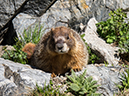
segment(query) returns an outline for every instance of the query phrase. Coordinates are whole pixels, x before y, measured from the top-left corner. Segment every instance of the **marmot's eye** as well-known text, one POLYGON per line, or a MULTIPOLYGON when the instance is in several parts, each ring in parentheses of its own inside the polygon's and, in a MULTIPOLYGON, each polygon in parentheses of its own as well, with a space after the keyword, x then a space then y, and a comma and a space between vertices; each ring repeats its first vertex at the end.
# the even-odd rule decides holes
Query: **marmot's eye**
POLYGON ((67 36, 67 39, 69 39, 69 36, 67 36))

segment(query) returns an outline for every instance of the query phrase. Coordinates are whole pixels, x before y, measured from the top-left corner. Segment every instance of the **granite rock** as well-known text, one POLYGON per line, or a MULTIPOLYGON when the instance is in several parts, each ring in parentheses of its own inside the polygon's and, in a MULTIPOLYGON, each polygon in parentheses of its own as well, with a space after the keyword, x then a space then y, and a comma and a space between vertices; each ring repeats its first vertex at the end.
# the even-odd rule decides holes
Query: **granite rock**
POLYGON ((21 96, 25 95, 30 94, 30 92, 36 88, 36 84, 41 87, 44 87, 44 84, 48 85, 50 80, 51 75, 50 73, 46 73, 40 70, 36 69, 32 69, 29 65, 25 65, 17 63, 11 62, 13 61, 5 60, 2 58, 0 58, 0 78, 1 76, 0 81, 0 96, 21 96))
MULTIPOLYGON (((127 13, 128 18, 129 16, 129 12, 128 8, 129 8, 128 0, 121 1, 121 0, 101 0, 100 1, 96 0, 58 0, 43 14, 39 17, 34 17, 36 16, 32 14, 33 12, 32 13, 22 12, 14 18, 13 23, 16 30, 17 34, 22 34, 23 30, 26 29, 31 26, 34 27, 35 25, 44 26, 43 28, 44 32, 45 32, 49 31, 52 27, 63 26, 67 26, 74 29, 78 32, 80 31, 80 23, 83 23, 81 24, 86 25, 88 21, 92 18, 95 18, 98 22, 107 20, 109 17, 108 13, 117 9, 117 8, 121 8, 125 10, 127 13)), ((28 10, 32 10, 33 8, 32 9, 28 9, 28 10)), ((41 13, 39 12, 38 12, 36 13, 41 13)), ((33 3, 33 0, 32 1, 33 3)))
POLYGON ((19 13, 24 11, 24 12, 35 15, 36 16, 38 16, 46 12, 46 10, 47 10, 53 5, 56 0, 1 0, 0 3, 0 18, 1 16, 0 21, 0 44, 4 45, 8 44, 13 45, 15 42, 14 38, 18 36, 17 35, 12 23, 12 21, 19 13))
MULTIPOLYGON (((93 78, 93 80, 97 81, 97 83, 99 86, 97 89, 97 93, 101 93, 101 96, 114 96, 117 92, 118 94, 119 90, 117 86, 117 85, 121 84, 121 74, 125 71, 123 70, 125 69, 118 65, 116 66, 105 66, 105 64, 89 64, 84 68, 81 70, 83 71, 75 72, 76 75, 81 75, 86 69, 86 76, 85 76, 86 78, 90 76, 94 77, 93 78)), ((59 89, 61 93, 64 93, 65 90, 66 92, 68 87, 67 84, 64 82, 68 79, 64 76, 65 77, 61 76, 60 77, 58 76, 52 79, 54 84, 53 83, 53 88, 55 88, 55 89, 59 87, 57 86, 62 86, 59 89)), ((67 72, 66 74, 68 75, 67 72)), ((71 94, 70 96, 72 96, 71 94)))
POLYGON ((120 66, 107 66, 106 68, 105 64, 102 64, 101 66, 97 64, 93 64, 89 65, 86 65, 88 66, 81 71, 76 73, 78 75, 83 73, 85 69, 86 71, 86 77, 88 76, 92 76, 94 81, 95 79, 97 82, 97 84, 101 85, 98 87, 98 91, 97 92, 102 94, 102 96, 114 96, 115 93, 119 92, 119 90, 117 86, 115 85, 120 84, 121 84, 121 78, 120 80, 122 72, 124 72, 124 69, 120 66))
POLYGON ((105 61, 108 62, 109 65, 117 65, 119 62, 120 56, 119 58, 119 53, 118 49, 119 49, 118 47, 114 47, 109 44, 107 44, 102 38, 101 39, 97 33, 97 28, 95 24, 97 23, 96 19, 95 18, 91 18, 88 22, 87 27, 85 29, 85 33, 84 31, 85 36, 85 38, 84 36, 85 41, 94 52, 95 54, 101 58, 101 61, 105 61))

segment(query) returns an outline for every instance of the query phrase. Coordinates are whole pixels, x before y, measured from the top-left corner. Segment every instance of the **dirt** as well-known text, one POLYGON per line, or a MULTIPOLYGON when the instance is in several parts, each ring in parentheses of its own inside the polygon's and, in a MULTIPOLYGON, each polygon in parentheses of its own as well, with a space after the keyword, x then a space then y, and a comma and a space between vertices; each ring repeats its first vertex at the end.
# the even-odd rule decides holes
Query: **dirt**
POLYGON ((119 62, 120 64, 124 64, 129 66, 129 53, 123 53, 125 54, 120 54, 120 58, 121 58, 119 62))

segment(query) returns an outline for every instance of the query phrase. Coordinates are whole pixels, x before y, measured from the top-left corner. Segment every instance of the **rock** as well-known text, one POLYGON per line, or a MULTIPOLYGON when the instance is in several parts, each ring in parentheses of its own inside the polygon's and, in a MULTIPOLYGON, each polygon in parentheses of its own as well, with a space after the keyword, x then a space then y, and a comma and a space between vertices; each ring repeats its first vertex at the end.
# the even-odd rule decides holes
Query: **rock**
MULTIPOLYGON (((67 77, 63 76, 59 76, 61 77, 58 76, 54 78, 52 78, 53 86, 52 87, 56 90, 59 88, 59 92, 62 93, 64 93, 67 89, 68 88, 67 84, 65 84, 66 79, 67 81, 67 77), (59 86, 60 86, 61 87, 59 87, 59 86)), ((70 94, 70 96, 71 96, 71 95, 70 94)))
POLYGON ((97 92, 102 94, 102 96, 114 96, 114 94, 118 92, 118 86, 117 88, 116 84, 120 84, 121 80, 120 77, 121 79, 121 75, 120 75, 123 71, 124 73, 124 69, 119 66, 116 67, 112 66, 106 67, 105 65, 96 67, 95 65, 91 64, 92 65, 87 65, 86 68, 85 68, 81 71, 80 72, 76 72, 77 75, 81 74, 85 71, 83 70, 86 70, 86 77, 88 76, 92 76, 94 81, 95 79, 97 82, 97 84, 101 85, 98 87, 98 91, 97 92))
POLYGON ((0 44, 3 45, 8 45, 6 44, 12 45, 16 43, 14 42, 16 42, 14 38, 18 37, 17 36, 16 31, 15 31, 13 26, 12 21, 9 21, 7 25, 4 25, 7 27, 4 27, 4 28, 0 30, 0 44))
POLYGON ((35 87, 36 89, 36 84, 41 87, 43 87, 46 81, 46 85, 48 85, 50 80, 51 75, 50 73, 46 73, 40 70, 36 69, 32 69, 29 65, 25 65, 17 63, 15 63, 11 61, 2 59, 1 57, 0 60, 0 96, 21 96, 29 94, 29 93, 33 91, 35 87))
POLYGON ((15 50, 13 46, 5 45, 7 46, 0 46, 0 59, 3 54, 4 54, 5 50, 3 49, 10 50, 15 50))
MULTIPOLYGON (((38 11, 32 11, 33 7, 32 10, 31 7, 29 7, 30 3, 32 7, 34 0, 32 0, 29 4, 27 10, 31 10, 31 12, 25 10, 18 15, 16 16, 18 17, 14 18, 13 23, 16 30, 17 34, 22 34, 22 33, 24 29, 29 29, 27 28, 31 26, 35 27, 33 26, 37 24, 40 26, 42 25, 44 26, 43 30, 46 30, 43 32, 46 32, 52 28, 52 27, 63 26, 67 26, 74 29, 79 32, 80 30, 80 23, 86 25, 89 20, 89 19, 94 17, 98 22, 107 20, 109 17, 108 13, 111 11, 115 10, 118 8, 122 8, 129 14, 129 9, 128 11, 129 5, 127 0, 122 1, 118 0, 109 1, 103 0, 99 1, 95 0, 59 0, 54 3, 49 10, 45 11, 47 12, 45 13, 39 17, 34 17, 33 13, 37 13, 38 15, 43 14, 38 11)), ((34 9, 38 10, 38 8, 36 7, 34 7, 34 9)), ((39 3, 37 3, 33 5, 36 6, 38 5, 35 5, 39 3)), ((129 15, 127 16, 129 17, 129 15)), ((42 5, 42 2, 41 3, 42 5)), ((39 6, 40 8, 40 5, 39 6)))
POLYGON ((1 21, 0 24, 0 41, 2 45, 4 45, 8 44, 13 45, 15 42, 14 38, 18 36, 17 35, 15 31, 13 26, 12 21, 16 16, 18 14, 22 11, 23 11, 30 14, 32 13, 33 15, 38 16, 46 12, 46 10, 48 10, 56 0, 8 0, 10 1, 1 0, 0 3, 0 10, 1 8, 0 13, 1 13, 0 16, 1 17, 0 20, 1 21))
MULTIPOLYGON (((50 30, 52 27, 63 26, 68 26, 78 31, 79 31, 79 27, 80 23, 84 23, 82 24, 86 25, 88 20, 93 17, 95 17, 97 21, 104 21, 109 18, 108 14, 109 12, 118 8, 122 8, 129 14, 128 5, 128 1, 126 0, 122 1, 118 0, 108 1, 103 0, 99 1, 85 0, 59 0, 61 1, 53 0, 21 0, 13 1, 13 0, 6 2, 3 0, 1 1, 0 2, 1 13, 0 33, 0 42, 5 45, 6 44, 11 44, 11 45, 15 43, 14 37, 18 37, 17 36, 18 33, 22 33, 24 29, 26 29, 32 25, 34 25, 38 23, 41 27, 41 25, 45 26, 43 30, 47 29, 46 31, 50 30), (15 26, 16 31, 15 33, 14 27, 15 26), (26 23, 27 20, 30 20, 30 21, 26 23), (13 25, 12 21, 13 19, 13 25), (39 16, 41 17, 36 17, 39 16), (14 23, 14 26, 13 28, 13 26, 14 23), (21 29, 23 30, 18 30, 21 29), (2 39, 5 38, 7 39, 2 39), (29 19, 28 18, 29 15, 29 19)), ((129 15, 126 16, 128 16, 129 18, 129 15)))
POLYGON ((3 45, 8 44, 14 44, 14 42, 15 42, 13 38, 16 37, 16 33, 13 27, 12 20, 19 12, 21 7, 22 7, 22 4, 23 6, 25 2, 26 4, 26 0, 15 0, 17 1, 12 0, 8 1, 2 0, 0 2, 0 10, 1 8, 0 13, 1 13, 0 16, 1 17, 0 20, 1 21, 0 24, 0 40, 2 40, 2 43, 3 45), (4 39, 5 38, 7 39, 4 39))
MULTIPOLYGON (((28 2, 26 3, 22 10, 22 12, 28 14, 32 16, 37 16, 35 17, 39 16, 38 17, 42 15, 54 4, 57 0, 28 0, 28 2)), ((26 1, 27 1, 27 0, 26 0, 26 1)))
MULTIPOLYGON (((74 73, 77 75, 81 75, 86 69, 86 76, 85 76, 86 78, 90 76, 92 76, 94 81, 95 80, 96 80, 98 85, 101 85, 98 88, 97 93, 101 93, 102 95, 100 96, 114 96, 114 94, 119 92, 119 90, 117 86, 117 84, 121 84, 121 78, 120 80, 122 72, 124 72, 124 70, 121 66, 113 67, 115 66, 110 66, 106 67, 105 64, 102 64, 100 67, 100 64, 89 64, 91 65, 87 65, 85 68, 84 67, 82 71, 76 72, 74 73)), ((63 80, 66 80, 66 77, 64 77, 60 76, 62 77, 57 77, 53 78, 53 84, 54 82, 53 86, 56 90, 60 84, 61 88, 59 88, 60 92, 63 93, 67 90, 68 86, 65 86, 67 85, 63 82, 66 82, 63 80)), ((70 96, 72 96, 71 94, 70 96)))
POLYGON ((1 8, 0 13, 1 13, 0 16, 1 17, 0 20, 1 21, 0 24, 0 31, 7 23, 8 25, 9 20, 10 22, 12 18, 13 19, 18 13, 16 15, 16 11, 20 11, 19 10, 22 6, 25 2, 26 4, 26 0, 18 0, 14 1, 12 0, 8 1, 2 0, 0 2, 0 10, 1 8))
POLYGON ((98 37, 96 25, 94 25, 98 22, 94 19, 96 18, 91 18, 93 19, 90 19, 85 30, 85 38, 84 36, 85 41, 96 54, 98 56, 102 58, 103 60, 101 61, 106 61, 110 64, 108 65, 117 65, 119 61, 118 54, 118 49, 120 48, 114 47, 113 47, 109 44, 108 44, 102 39, 98 37))

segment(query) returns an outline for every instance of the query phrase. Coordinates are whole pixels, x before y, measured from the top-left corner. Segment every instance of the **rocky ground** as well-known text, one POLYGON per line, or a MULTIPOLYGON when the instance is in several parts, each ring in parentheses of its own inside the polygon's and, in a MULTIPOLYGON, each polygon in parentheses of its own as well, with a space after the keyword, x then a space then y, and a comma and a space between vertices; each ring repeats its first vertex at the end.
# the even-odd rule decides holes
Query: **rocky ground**
MULTIPOLYGON (((45 83, 45 81, 47 85, 48 84, 51 77, 51 75, 50 73, 46 73, 40 70, 36 69, 32 69, 29 65, 25 65, 17 63, 15 63, 11 61, 0 58, 0 78, 0 95, 3 96, 19 96, 27 94, 33 90, 35 87, 36 89, 36 84, 37 84, 42 87, 43 87, 45 83)), ((94 80, 95 80, 101 85, 98 89, 98 92, 103 94, 103 96, 113 96, 114 93, 118 92, 118 87, 117 89, 116 84, 120 84, 120 74, 124 71, 122 67, 118 65, 119 66, 105 66, 105 64, 88 64, 82 71, 78 72, 76 72, 77 75, 81 74, 85 71, 83 70, 88 70, 85 72, 87 72, 86 76, 92 76, 94 80)), ((66 79, 67 78, 62 76, 58 76, 54 78, 53 77, 53 82, 55 87, 59 85, 65 84, 64 83, 66 79)), ((64 92, 66 90, 67 86, 64 86, 60 88, 60 92, 64 92)))

